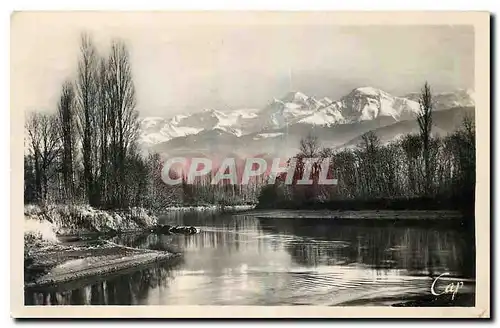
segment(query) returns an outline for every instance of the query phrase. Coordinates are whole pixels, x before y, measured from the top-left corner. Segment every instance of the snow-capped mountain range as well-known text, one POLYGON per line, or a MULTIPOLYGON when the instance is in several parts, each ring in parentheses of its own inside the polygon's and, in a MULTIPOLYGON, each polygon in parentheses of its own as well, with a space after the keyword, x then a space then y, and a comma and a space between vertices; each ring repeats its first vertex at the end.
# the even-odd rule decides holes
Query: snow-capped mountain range
MULTIPOLYGON (((139 143, 146 149, 154 149, 154 151, 167 152, 189 148, 196 149, 207 140, 218 143, 221 137, 228 140, 238 148, 251 147, 253 143, 267 139, 282 139, 285 133, 289 139, 291 134, 302 134, 311 129, 321 134, 320 130, 342 130, 350 129, 356 131, 360 127, 375 129, 407 120, 414 120, 419 108, 418 93, 413 93, 402 97, 394 96, 382 90, 371 87, 361 87, 353 90, 348 94, 335 101, 327 97, 318 99, 299 92, 290 92, 280 99, 275 98, 262 109, 239 109, 231 111, 220 111, 213 109, 204 109, 199 112, 167 118, 159 117, 146 117, 141 120, 139 143)), ((460 107, 474 107, 474 93, 470 90, 459 90, 457 91, 434 95, 435 111, 444 111, 460 107)), ((343 144, 341 138, 337 140, 329 140, 335 145, 343 144)))

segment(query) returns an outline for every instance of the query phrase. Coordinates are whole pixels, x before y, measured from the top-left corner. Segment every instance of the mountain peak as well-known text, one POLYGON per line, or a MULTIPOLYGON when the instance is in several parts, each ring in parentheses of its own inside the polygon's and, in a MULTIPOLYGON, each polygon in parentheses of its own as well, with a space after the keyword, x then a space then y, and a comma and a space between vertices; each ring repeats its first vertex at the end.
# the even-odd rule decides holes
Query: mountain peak
MULTIPOLYGON (((360 122, 384 118, 381 122, 393 121, 415 120, 415 113, 419 111, 418 96, 418 91, 403 97, 394 96, 380 89, 369 86, 363 86, 351 90, 347 95, 335 100, 325 97, 314 98, 298 91, 287 92, 282 99, 274 98, 265 108, 248 110, 242 109, 227 111, 221 111, 210 108, 204 108, 197 112, 176 115, 169 119, 164 119, 160 117, 148 117, 141 120, 141 133, 140 140, 142 144, 149 145, 156 144, 180 137, 213 131, 214 135, 238 138, 257 133, 266 133, 289 127, 298 129, 321 128, 333 127, 340 124, 356 124, 360 122)), ((474 107, 474 90, 462 89, 444 93, 433 93, 433 99, 436 104, 435 109, 440 110, 458 107, 474 107)))
POLYGON ((398 120, 402 117, 407 117, 418 110, 418 103, 407 99, 393 96, 382 90, 372 87, 366 86, 354 89, 347 95, 341 98, 340 110, 347 119, 353 121, 360 121, 371 120, 381 116, 391 117, 398 120))
POLYGON ((390 97, 390 95, 386 92, 380 89, 368 86, 363 86, 365 87, 360 87, 353 89, 351 93, 360 94, 361 94, 374 97, 379 96, 390 97))
POLYGON ((310 97, 301 92, 297 91, 292 91, 288 93, 280 100, 286 103, 303 103, 307 101, 310 97))

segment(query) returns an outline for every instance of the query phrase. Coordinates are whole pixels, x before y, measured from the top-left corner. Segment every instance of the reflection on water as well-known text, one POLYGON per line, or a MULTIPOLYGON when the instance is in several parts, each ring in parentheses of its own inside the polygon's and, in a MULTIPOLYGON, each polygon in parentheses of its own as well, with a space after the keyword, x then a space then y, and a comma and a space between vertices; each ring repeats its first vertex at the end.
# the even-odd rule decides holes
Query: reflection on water
POLYGON ((465 289, 474 290, 474 247, 464 232, 452 229, 383 226, 371 227, 338 225, 329 220, 315 220, 259 219, 245 215, 234 216, 209 213, 177 212, 162 218, 164 224, 193 225, 201 228, 201 233, 196 235, 150 235, 117 237, 116 242, 135 247, 182 251, 184 257, 175 263, 156 264, 145 268, 96 281, 87 281, 73 286, 26 294, 26 304, 65 304, 204 305, 287 305, 300 304, 323 305, 341 305, 355 302, 365 305, 377 305, 398 303, 416 295, 429 295, 433 278, 445 272, 451 273, 448 277, 464 279, 465 289))

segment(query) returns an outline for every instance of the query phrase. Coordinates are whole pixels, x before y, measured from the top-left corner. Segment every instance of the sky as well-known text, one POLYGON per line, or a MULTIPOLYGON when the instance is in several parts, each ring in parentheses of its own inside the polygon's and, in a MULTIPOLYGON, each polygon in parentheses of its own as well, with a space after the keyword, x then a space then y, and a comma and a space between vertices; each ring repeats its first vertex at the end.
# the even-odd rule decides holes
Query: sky
POLYGON ((209 19, 199 16, 147 14, 121 14, 17 13, 11 19, 11 63, 12 87, 15 92, 20 91, 23 95, 16 104, 21 111, 52 110, 56 108, 61 85, 65 79, 75 79, 79 47, 79 35, 84 31, 91 34, 100 52, 105 53, 112 38, 122 38, 129 47, 137 99, 137 109, 141 116, 169 116, 185 112, 211 108, 220 110, 263 107, 274 98, 280 98, 290 91, 300 91, 311 96, 338 99, 356 87, 373 86, 395 95, 418 91, 426 80, 436 92, 465 88, 474 89, 474 31, 471 26, 459 25, 397 25, 341 25, 329 23, 326 19, 301 21, 289 19, 285 15, 273 20, 254 20, 235 17, 224 19, 209 19))

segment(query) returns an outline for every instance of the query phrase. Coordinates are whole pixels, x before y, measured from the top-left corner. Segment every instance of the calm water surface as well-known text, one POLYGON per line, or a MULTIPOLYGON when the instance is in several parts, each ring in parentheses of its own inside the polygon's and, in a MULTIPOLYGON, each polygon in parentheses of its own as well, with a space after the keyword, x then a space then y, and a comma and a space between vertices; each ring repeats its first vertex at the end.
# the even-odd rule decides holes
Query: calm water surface
POLYGON ((101 304, 170 305, 389 305, 406 300, 416 295, 429 295, 433 279, 446 271, 451 278, 459 278, 465 281, 464 290, 474 290, 474 280, 470 279, 473 271, 474 255, 473 248, 463 232, 452 229, 383 226, 371 227, 338 225, 328 220, 313 220, 263 219, 242 215, 225 215, 203 212, 177 212, 161 217, 162 223, 174 225, 191 225, 202 228, 197 235, 166 235, 120 236, 114 242, 134 247, 182 251, 183 257, 171 263, 157 264, 144 268, 129 271, 99 280, 77 282, 71 286, 27 295, 32 304, 101 304))

